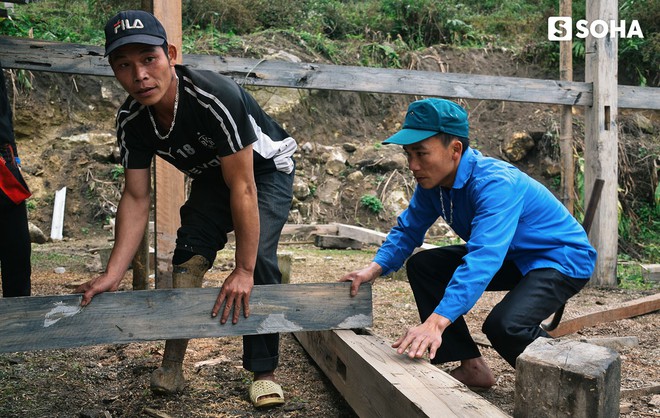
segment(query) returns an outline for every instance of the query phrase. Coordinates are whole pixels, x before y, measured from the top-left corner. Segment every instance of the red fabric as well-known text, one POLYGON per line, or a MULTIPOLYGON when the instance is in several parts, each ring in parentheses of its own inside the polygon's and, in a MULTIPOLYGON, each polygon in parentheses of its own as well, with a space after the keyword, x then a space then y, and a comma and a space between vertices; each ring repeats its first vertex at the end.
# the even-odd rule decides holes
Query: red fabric
POLYGON ((16 178, 6 165, 6 161, 0 156, 0 189, 10 200, 16 204, 20 203, 32 195, 16 178))

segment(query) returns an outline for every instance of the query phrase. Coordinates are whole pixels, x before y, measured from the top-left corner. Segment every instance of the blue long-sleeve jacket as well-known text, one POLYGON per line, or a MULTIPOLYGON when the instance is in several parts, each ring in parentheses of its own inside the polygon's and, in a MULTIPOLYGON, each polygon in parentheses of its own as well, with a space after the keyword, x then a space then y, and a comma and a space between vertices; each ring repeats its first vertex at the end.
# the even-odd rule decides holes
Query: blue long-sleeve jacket
POLYGON ((397 225, 390 232, 373 260, 383 268, 383 275, 399 269, 416 248, 422 244, 426 231, 439 217, 443 217, 465 242, 468 252, 453 276, 440 303, 434 312, 454 321, 473 307, 505 260, 513 261, 524 276, 531 270, 542 268, 553 268, 570 277, 588 280, 595 267, 596 251, 590 244, 583 228, 549 190, 538 182, 508 163, 483 156, 480 152, 468 147, 460 161, 453 187, 449 190, 438 186, 429 190, 417 186, 409 206, 397 219, 397 225), (444 211, 441 205, 440 193, 443 193, 444 211))

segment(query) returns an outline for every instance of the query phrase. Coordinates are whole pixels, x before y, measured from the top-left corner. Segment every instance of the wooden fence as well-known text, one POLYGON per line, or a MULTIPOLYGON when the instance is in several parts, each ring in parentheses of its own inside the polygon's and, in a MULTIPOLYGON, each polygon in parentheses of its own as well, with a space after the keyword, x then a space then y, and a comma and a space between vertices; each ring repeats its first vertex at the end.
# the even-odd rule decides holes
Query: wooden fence
MULTIPOLYGON (((455 98, 525 102, 578 106, 591 106, 593 83, 481 75, 332 65, 311 63, 297 63, 204 55, 184 54, 183 61, 187 67, 212 70, 230 77, 240 84, 264 87, 276 87, 433 96, 455 98)), ((10 68, 73 74, 103 76, 114 76, 103 54, 103 47, 52 42, 0 36, 0 60, 5 68, 10 68)), ((618 108, 652 109, 660 110, 660 97, 658 88, 628 86, 618 86, 618 108)))
MULTIPOLYGON (((601 177, 605 182, 603 195, 590 238, 599 253, 598 264, 592 282, 597 285, 616 286, 617 232, 616 212, 617 204, 617 112, 619 108, 660 110, 660 88, 612 85, 613 76, 612 67, 616 65, 616 48, 611 41, 599 46, 589 43, 588 75, 602 86, 594 91, 595 83, 464 74, 409 70, 385 69, 306 63, 299 63, 202 55, 183 55, 183 61, 188 67, 208 69, 229 76, 242 85, 414 95, 472 99, 538 103, 568 106, 581 106, 585 108, 585 167, 585 194, 589 194, 593 181, 601 177), (604 48, 608 53, 597 53, 604 48)), ((6 37, 0 37, 0 60, 6 68, 10 68, 86 75, 113 76, 101 47, 6 37)), ((160 212, 157 198, 157 213, 161 214, 157 234, 172 223, 178 212, 178 204, 160 212)), ((168 260, 157 246, 158 272, 164 271, 160 268, 161 260, 168 260)), ((163 248, 167 247, 173 239, 156 238, 164 243, 163 248)), ((158 192, 159 171, 157 163, 156 187, 158 192)), ((175 202, 171 195, 167 197, 165 204, 175 202)), ((169 231, 164 234, 171 238, 173 234, 169 231)), ((167 180, 165 184, 175 183, 167 180)))

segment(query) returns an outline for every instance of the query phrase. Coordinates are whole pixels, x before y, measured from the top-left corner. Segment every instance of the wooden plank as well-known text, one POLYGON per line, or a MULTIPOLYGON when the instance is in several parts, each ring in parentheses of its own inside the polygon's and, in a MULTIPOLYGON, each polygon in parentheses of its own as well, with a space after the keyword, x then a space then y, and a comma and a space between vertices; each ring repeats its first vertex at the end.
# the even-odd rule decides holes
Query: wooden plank
MULTIPOLYGON (((601 199, 594 218, 593 227, 589 233, 589 239, 598 252, 595 269, 591 279, 591 284, 596 286, 617 287, 616 270, 618 243, 618 129, 617 116, 619 107, 617 93, 617 37, 596 38, 591 35, 585 40, 585 80, 593 83, 593 105, 585 108, 585 165, 584 174, 585 196, 589 196, 597 178, 604 180, 601 199)), ((586 16, 589 21, 600 19, 608 21, 617 19, 617 2, 608 0, 594 0, 586 2, 586 16)))
POLYGON ((52 218, 51 232, 50 237, 53 240, 58 240, 58 241, 63 239, 63 229, 65 209, 66 195, 67 188, 66 186, 56 191, 54 201, 54 206, 52 218))
MULTIPOLYGON (((343 224, 337 224, 337 234, 344 236, 349 237, 367 244, 380 245, 384 242, 388 234, 372 230, 366 228, 343 224)), ((437 248, 437 246, 432 244, 423 243, 421 247, 418 247, 415 251, 437 248)))
POLYGON ((81 295, 71 295, 7 298, 0 299, 0 352, 8 352, 65 348, 92 345, 168 339, 213 337, 330 329, 355 328, 371 326, 372 320, 371 288, 367 286, 355 297, 349 297, 350 283, 329 283, 325 284, 266 285, 254 287, 250 302, 251 313, 249 318, 241 317, 237 324, 219 324, 219 318, 211 318, 210 313, 219 292, 219 288, 210 288, 109 292, 97 295, 88 307, 80 308, 81 295))
POLYGON ((626 86, 622 85, 618 85, 617 90, 618 104, 618 108, 644 109, 649 109, 660 110, 660 88, 656 87, 626 86))
MULTIPOLYGON (((403 70, 274 61, 191 54, 183 56, 186 65, 192 68, 212 69, 233 78, 243 85, 374 92, 400 94, 418 94, 479 99, 495 99, 511 101, 530 101, 571 105, 587 105, 591 103, 590 93, 591 85, 584 83, 570 83, 548 80, 403 70)), ((112 75, 101 48, 87 45, 28 40, 4 36, 0 40, 0 60, 5 68, 22 68, 45 71, 80 73, 83 69, 88 68, 91 75, 112 75)))
MULTIPOLYGON (((281 87, 433 96, 527 102, 580 106, 592 106, 592 83, 491 76, 468 74, 331 65, 311 63, 296 63, 205 55, 184 54, 183 59, 187 66, 194 68, 209 69, 231 77, 240 84, 267 87, 281 87)), ((2 36, 0 40, 0 60, 7 69, 12 68, 65 73, 105 76, 113 75, 103 55, 103 48, 98 46, 53 42, 2 36)), ((660 109, 660 88, 646 87, 618 86, 618 107, 623 108, 660 109)))
POLYGON ((647 282, 651 282, 660 283, 660 264, 642 264, 641 267, 643 279, 647 282))
POLYGON ((325 234, 337 234, 337 224, 317 224, 313 225, 307 224, 285 224, 281 234, 283 236, 290 236, 307 240, 312 239, 314 235, 325 234))
POLYGON ((653 312, 660 309, 660 293, 627 302, 618 307, 588 314, 562 322, 557 328, 549 333, 552 337, 559 337, 573 333, 583 328, 604 323, 637 316, 653 312))
POLYGON ((338 229, 337 234, 343 236, 351 238, 366 244, 379 246, 386 240, 387 234, 361 227, 343 224, 337 224, 338 229))
POLYGON ((360 250, 362 247, 362 243, 359 241, 352 238, 334 235, 317 235, 315 238, 315 246, 325 249, 351 249, 360 250))
POLYGON ((650 395, 655 394, 660 394, 660 385, 650 385, 652 386, 641 387, 643 388, 623 389, 621 391, 621 398, 633 398, 650 395))
POLYGON ((441 370, 422 359, 411 360, 406 356, 398 355, 394 349, 380 337, 373 335, 358 335, 352 331, 295 332, 295 336, 354 410, 360 418, 375 417, 447 417, 506 417, 505 413, 441 370))
POLYGON ((620 351, 628 347, 634 347, 639 345, 639 338, 636 336, 625 336, 621 337, 602 337, 582 338, 578 341, 594 345, 605 347, 612 349, 616 351, 620 351))

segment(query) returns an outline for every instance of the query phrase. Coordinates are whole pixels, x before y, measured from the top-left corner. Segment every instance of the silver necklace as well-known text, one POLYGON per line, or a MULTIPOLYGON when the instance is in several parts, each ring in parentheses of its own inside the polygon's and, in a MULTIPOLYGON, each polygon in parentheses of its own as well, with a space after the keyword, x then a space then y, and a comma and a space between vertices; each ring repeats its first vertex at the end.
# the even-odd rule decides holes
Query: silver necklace
POLYGON ((147 107, 150 119, 154 129, 155 133, 159 139, 164 140, 168 139, 173 130, 175 124, 178 107, 179 99, 179 80, 177 75, 176 77, 176 82, 177 82, 175 99, 174 106, 173 118, 169 129, 166 135, 161 135, 157 127, 157 125, 150 109, 150 107, 147 107))
MULTIPOLYGON (((444 218, 446 222, 447 220, 443 198, 443 190, 444 189, 440 188, 440 200, 442 211, 443 218, 444 218)), ((448 225, 451 225, 453 222, 453 202, 450 195, 450 201, 449 199, 450 205, 450 213, 448 225)))

